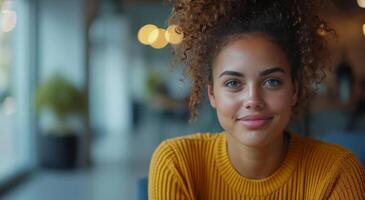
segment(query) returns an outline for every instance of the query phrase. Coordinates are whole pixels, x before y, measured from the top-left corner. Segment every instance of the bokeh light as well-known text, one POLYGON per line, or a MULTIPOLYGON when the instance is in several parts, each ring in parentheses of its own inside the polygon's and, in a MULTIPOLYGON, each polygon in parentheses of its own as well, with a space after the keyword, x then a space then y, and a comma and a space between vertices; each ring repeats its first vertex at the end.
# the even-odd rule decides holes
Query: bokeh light
POLYGON ((357 0, 357 4, 360 6, 358 7, 365 8, 365 0, 357 0))
POLYGON ((150 35, 154 30, 158 30, 158 27, 156 25, 150 24, 148 24, 144 26, 139 29, 138 34, 138 39, 142 44, 149 45, 151 44, 148 39, 150 35))
POLYGON ((9 10, 5 10, 1 11, 1 30, 4 32, 9 32, 14 29, 15 25, 16 27, 17 20, 17 16, 15 11, 9 10))
POLYGON ((16 110, 15 101, 13 97, 6 97, 3 104, 3 108, 2 108, 4 111, 6 115, 10 115, 14 114, 16 110))
POLYGON ((166 46, 168 43, 165 37, 165 32, 167 32, 163 29, 159 28, 160 29, 156 29, 151 32, 148 38, 148 41, 153 48, 160 49, 166 46))
POLYGON ((170 43, 173 44, 177 44, 181 43, 181 42, 183 39, 183 34, 181 33, 180 32, 177 25, 170 25, 167 29, 165 33, 166 40, 170 43))

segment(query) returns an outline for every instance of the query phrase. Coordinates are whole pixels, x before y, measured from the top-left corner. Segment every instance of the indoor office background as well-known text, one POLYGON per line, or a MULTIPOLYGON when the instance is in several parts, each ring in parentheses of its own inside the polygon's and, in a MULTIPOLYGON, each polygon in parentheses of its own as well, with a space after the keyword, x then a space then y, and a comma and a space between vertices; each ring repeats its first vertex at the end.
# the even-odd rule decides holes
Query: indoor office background
MULTIPOLYGON (((167 21, 171 8, 167 1, 157 0, 0 0, 0 139, 0 200, 48 200, 69 199, 82 200, 145 199, 146 191, 145 179, 148 175, 149 161, 153 151, 162 140, 197 132, 216 132, 221 130, 214 113, 206 101, 200 109, 200 119, 189 124, 186 103, 189 90, 189 78, 184 77, 182 66, 171 67, 171 45, 160 48, 142 44, 137 37, 139 29, 148 23, 167 30, 167 21)), ((318 95, 312 98, 306 115, 291 124, 292 128, 307 135, 347 146, 365 163, 365 52, 365 7, 365 0, 329 0, 321 14, 337 32, 339 39, 329 38, 333 67, 323 84, 317 86, 318 95)))

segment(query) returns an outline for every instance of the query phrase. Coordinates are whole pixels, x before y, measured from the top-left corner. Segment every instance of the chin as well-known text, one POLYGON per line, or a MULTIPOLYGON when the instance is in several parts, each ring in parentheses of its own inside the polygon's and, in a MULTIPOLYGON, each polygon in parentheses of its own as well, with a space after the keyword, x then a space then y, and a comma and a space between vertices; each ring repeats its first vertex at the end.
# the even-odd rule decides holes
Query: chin
POLYGON ((275 128, 270 126, 260 129, 248 129, 241 126, 238 126, 230 133, 229 134, 236 139, 240 143, 246 146, 253 147, 262 147, 270 145, 272 143, 279 137, 280 133, 274 130, 278 130, 278 127, 275 128))
POLYGON ((271 143, 270 139, 271 139, 269 136, 263 137, 261 133, 258 133, 254 131, 255 132, 249 132, 247 135, 245 140, 241 142, 245 142, 247 146, 256 147, 261 147, 269 145, 271 143))

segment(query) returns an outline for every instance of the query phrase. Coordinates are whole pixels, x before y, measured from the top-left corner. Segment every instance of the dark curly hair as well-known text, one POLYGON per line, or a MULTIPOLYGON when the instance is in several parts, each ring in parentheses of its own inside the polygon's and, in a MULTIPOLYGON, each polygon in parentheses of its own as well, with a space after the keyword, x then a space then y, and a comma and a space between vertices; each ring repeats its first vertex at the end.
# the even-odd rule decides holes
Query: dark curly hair
POLYGON ((335 31, 327 26, 327 23, 322 20, 315 14, 320 6, 319 0, 279 0, 172 0, 173 9, 169 20, 169 24, 174 24, 179 26, 177 31, 182 33, 184 36, 183 42, 174 48, 173 53, 176 57, 178 62, 186 65, 185 75, 191 76, 192 80, 192 86, 190 94, 189 105, 191 113, 191 119, 195 119, 197 115, 197 107, 201 103, 206 86, 212 79, 212 63, 214 58, 225 45, 227 45, 232 37, 241 34, 256 32, 262 32, 266 34, 286 52, 292 69, 292 79, 296 81, 299 86, 298 102, 294 110, 298 114, 305 106, 313 90, 313 86, 319 83, 325 76, 326 69, 329 65, 329 53, 324 35, 330 35, 335 36, 335 31))

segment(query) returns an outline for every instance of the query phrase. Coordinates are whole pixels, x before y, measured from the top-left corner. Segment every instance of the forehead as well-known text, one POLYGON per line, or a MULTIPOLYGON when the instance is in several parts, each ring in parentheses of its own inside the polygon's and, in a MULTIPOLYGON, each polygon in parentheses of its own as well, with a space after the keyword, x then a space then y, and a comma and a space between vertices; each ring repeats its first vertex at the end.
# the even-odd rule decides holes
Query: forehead
POLYGON ((241 35, 231 38, 227 44, 218 54, 214 61, 213 66, 213 71, 221 72, 227 70, 246 71, 250 72, 259 71, 266 68, 275 66, 285 68, 289 73, 290 69, 289 62, 285 53, 280 47, 267 36, 265 34, 257 33, 252 33, 250 34, 245 34, 241 35))

